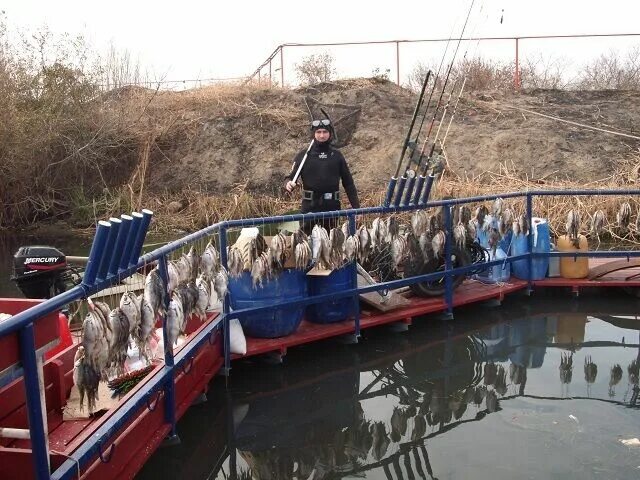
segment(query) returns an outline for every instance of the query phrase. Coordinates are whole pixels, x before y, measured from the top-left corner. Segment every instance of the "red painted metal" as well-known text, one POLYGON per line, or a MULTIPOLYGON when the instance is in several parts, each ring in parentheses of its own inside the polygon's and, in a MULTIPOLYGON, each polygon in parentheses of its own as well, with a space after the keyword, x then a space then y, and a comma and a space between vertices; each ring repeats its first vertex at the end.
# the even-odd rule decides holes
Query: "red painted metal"
MULTIPOLYGON (((39 320, 34 326, 35 334, 36 349, 51 348, 57 344, 59 340, 59 328, 58 317, 59 313, 55 312, 48 315, 39 320)), ((0 338, 0 373, 9 368, 19 363, 19 357, 18 334, 14 333, 0 338)), ((0 299, 0 312, 14 315, 34 306, 41 303, 43 300, 23 299, 0 299)))

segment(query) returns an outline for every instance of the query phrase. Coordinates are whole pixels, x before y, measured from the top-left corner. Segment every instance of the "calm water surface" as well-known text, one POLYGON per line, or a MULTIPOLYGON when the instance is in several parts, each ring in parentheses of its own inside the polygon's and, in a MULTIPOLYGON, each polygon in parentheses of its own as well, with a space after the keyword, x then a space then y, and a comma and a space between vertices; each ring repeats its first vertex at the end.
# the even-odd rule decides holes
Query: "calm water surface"
POLYGON ((573 300, 566 294, 544 295, 537 292, 533 298, 512 297, 499 309, 476 306, 456 311, 456 321, 448 324, 425 318, 403 333, 391 333, 387 327, 367 332, 359 345, 341 345, 332 341, 290 349, 283 365, 269 365, 257 359, 234 363, 228 387, 220 377, 212 383, 208 402, 191 408, 177 427, 183 444, 159 450, 141 471, 138 478, 223 479, 326 479, 330 478, 417 479, 640 478, 640 447, 626 447, 620 440, 640 437, 640 410, 635 406, 638 393, 638 362, 640 358, 640 321, 635 315, 640 303, 631 297, 610 294, 573 300))

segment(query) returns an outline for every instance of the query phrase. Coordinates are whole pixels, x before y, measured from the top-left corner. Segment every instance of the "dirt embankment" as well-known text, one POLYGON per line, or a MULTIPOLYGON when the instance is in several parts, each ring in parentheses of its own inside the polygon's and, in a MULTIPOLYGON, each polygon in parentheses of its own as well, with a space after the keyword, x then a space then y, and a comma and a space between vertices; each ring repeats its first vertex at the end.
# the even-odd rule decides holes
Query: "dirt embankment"
MULTIPOLYGON (((196 99, 195 94, 163 94, 149 110, 150 117, 172 114, 174 119, 157 141, 161 148, 155 150, 150 163, 146 187, 147 191, 177 193, 188 188, 212 194, 224 194, 237 184, 246 184, 249 191, 276 194, 296 152, 304 147, 309 138, 307 127, 310 109, 317 116, 322 106, 336 121, 342 149, 354 174, 359 189, 368 191, 381 190, 394 170, 417 97, 412 93, 386 81, 360 79, 326 84, 302 90, 254 89, 236 89, 210 96, 204 89, 196 99)), ((636 135, 640 134, 640 92, 610 91, 532 91, 517 93, 468 93, 460 101, 446 141, 446 152, 451 171, 458 175, 472 177, 488 172, 498 172, 504 164, 512 174, 538 181, 558 179, 569 179, 587 183, 607 177, 625 159, 637 158, 640 141, 584 128, 535 115, 522 109, 606 129, 636 135)), ((444 121, 440 136, 444 135, 448 122, 444 121)), ((426 123, 432 118, 429 112, 426 123)))

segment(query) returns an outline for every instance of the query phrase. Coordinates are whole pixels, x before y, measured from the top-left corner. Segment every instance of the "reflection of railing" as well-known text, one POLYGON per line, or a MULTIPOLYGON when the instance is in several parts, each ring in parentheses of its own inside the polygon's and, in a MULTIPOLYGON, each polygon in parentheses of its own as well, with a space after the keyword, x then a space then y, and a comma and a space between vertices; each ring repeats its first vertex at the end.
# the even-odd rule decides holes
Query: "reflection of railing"
MULTIPOLYGON (((100 279, 95 283, 87 282, 11 318, 0 325, 0 338, 18 331, 20 339, 20 359, 24 367, 30 433, 34 449, 33 457, 38 478, 49 478, 49 472, 42 413, 40 407, 39 379, 34 350, 34 324, 45 315, 55 311, 71 302, 87 297, 109 286, 119 278, 127 277, 151 262, 158 261, 163 283, 167 285, 167 259, 169 254, 209 235, 218 235, 221 263, 226 266, 227 233, 229 229, 297 221, 310 222, 320 219, 341 218, 348 220, 351 235, 355 232, 356 216, 370 214, 387 214, 397 212, 409 212, 424 208, 443 207, 446 233, 444 270, 363 287, 358 287, 297 300, 286 300, 263 306, 230 311, 227 299, 223 302, 223 311, 218 321, 212 322, 174 356, 169 342, 165 342, 165 368, 146 384, 93 433, 91 440, 80 446, 73 456, 52 474, 53 478, 69 478, 78 466, 84 467, 95 455, 96 446, 104 444, 129 422, 152 395, 161 390, 165 392, 166 412, 166 423, 171 425, 171 432, 175 433, 176 411, 173 380, 178 368, 188 365, 213 334, 222 326, 224 335, 224 371, 228 374, 230 367, 229 320, 247 314, 294 306, 302 306, 345 298, 352 298, 354 307, 353 332, 357 337, 360 333, 359 294, 386 289, 393 289, 424 281, 445 280, 445 301, 447 312, 453 314, 453 278, 477 268, 473 266, 453 268, 451 254, 453 242, 451 209, 458 205, 487 201, 499 198, 523 198, 526 202, 526 215, 531 225, 534 197, 597 195, 640 195, 640 190, 539 191, 519 192, 430 202, 425 205, 412 205, 401 207, 372 207, 314 214, 304 214, 226 221, 215 224, 155 250, 139 258, 137 263, 117 269, 117 275, 100 279)), ((532 264, 534 257, 545 256, 640 257, 640 251, 573 252, 569 253, 533 253, 533 236, 529 234, 527 253, 507 258, 508 262, 527 260, 529 267, 529 288, 532 288, 532 264)), ((503 264, 504 259, 486 263, 487 267, 503 264)), ((355 268, 353 270, 353 285, 357 285, 355 268)), ((162 323, 166 336, 166 322, 162 323)), ((95 275, 105 271, 99 268, 95 275)))

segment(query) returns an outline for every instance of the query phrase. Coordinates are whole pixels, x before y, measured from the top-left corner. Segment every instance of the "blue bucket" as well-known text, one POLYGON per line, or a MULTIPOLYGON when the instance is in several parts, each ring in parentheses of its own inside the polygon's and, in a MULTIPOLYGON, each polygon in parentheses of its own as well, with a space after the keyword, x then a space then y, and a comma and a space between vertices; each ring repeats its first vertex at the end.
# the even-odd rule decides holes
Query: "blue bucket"
MULTIPOLYGON (((529 234, 533 236, 533 252, 538 253, 550 253, 550 235, 548 222, 544 219, 534 217, 532 220, 532 227, 529 234)), ((532 265, 531 280, 539 280, 546 277, 549 265, 549 257, 542 258, 533 258, 532 265)), ((514 256, 528 253, 528 236, 520 234, 513 237, 511 248, 511 254, 514 256)), ((515 277, 522 279, 529 279, 529 272, 528 259, 516 261, 512 263, 512 272, 515 277)))
MULTIPOLYGON (((353 289, 354 265, 350 263, 341 268, 333 271, 329 276, 307 276, 310 296, 334 293, 353 289)), ((353 313, 353 297, 344 297, 333 301, 326 301, 321 303, 309 305, 306 311, 306 318, 309 322, 324 324, 338 322, 345 320, 353 313)))
MULTIPOLYGON (((282 271, 276 278, 262 280, 264 286, 253 288, 250 273, 245 271, 237 278, 229 278, 230 305, 232 310, 237 310, 271 305, 291 300, 299 300, 307 297, 307 291, 306 276, 304 272, 292 269, 282 271)), ((268 310, 257 313, 246 314, 238 317, 246 336, 258 338, 274 338, 286 336, 296 331, 303 318, 304 306, 293 306, 268 310)))

